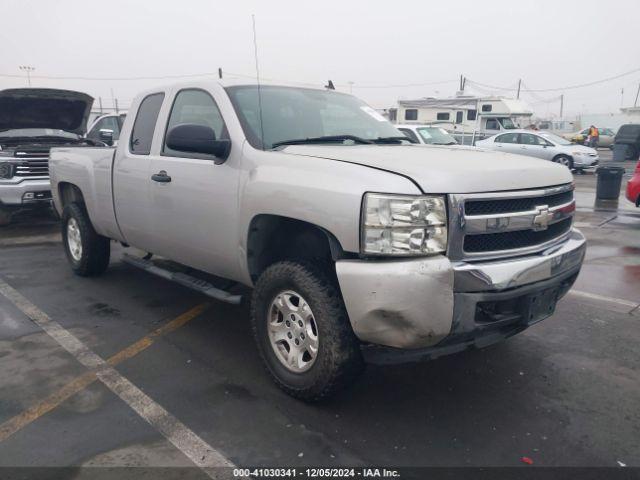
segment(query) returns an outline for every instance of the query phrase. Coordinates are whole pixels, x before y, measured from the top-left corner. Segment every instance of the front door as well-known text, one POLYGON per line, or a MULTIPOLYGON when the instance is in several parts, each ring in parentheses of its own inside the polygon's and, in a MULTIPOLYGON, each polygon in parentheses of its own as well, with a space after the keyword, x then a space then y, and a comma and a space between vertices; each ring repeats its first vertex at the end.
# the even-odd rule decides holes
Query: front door
POLYGON ((237 251, 237 192, 239 177, 238 170, 241 157, 240 147, 233 145, 230 157, 223 164, 216 164, 216 158, 208 155, 182 152, 170 149, 166 144, 167 133, 175 126, 181 124, 194 124, 208 126, 214 131, 216 138, 229 138, 226 126, 216 102, 208 91, 191 88, 178 91, 174 98, 163 137, 160 155, 151 159, 148 174, 157 179, 150 182, 150 197, 153 205, 152 209, 154 241, 154 253, 170 258, 183 264, 227 278, 233 278, 237 269, 237 258, 233 253, 237 251))
POLYGON ((544 159, 548 159, 549 153, 547 142, 542 138, 537 135, 533 134, 526 133, 522 133, 520 136, 521 149, 523 150, 523 154, 535 157, 544 159))

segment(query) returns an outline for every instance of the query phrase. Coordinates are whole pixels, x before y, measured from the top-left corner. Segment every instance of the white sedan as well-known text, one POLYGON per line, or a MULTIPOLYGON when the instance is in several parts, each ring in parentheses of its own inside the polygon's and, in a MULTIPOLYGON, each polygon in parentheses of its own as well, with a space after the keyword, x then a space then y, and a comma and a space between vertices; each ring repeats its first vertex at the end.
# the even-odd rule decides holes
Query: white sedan
POLYGON ((596 166, 599 161, 599 156, 596 150, 592 148, 574 144, 559 136, 548 132, 525 130, 513 130, 507 133, 502 133, 476 142, 476 146, 488 149, 536 157, 561 164, 573 170, 582 170, 596 166))

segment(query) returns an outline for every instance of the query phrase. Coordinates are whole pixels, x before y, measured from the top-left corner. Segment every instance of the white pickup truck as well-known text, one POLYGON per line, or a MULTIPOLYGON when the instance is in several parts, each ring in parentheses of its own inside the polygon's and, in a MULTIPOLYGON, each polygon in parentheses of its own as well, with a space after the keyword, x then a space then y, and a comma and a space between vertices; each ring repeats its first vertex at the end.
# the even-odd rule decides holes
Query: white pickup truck
POLYGON ((251 319, 257 345, 267 368, 278 385, 293 396, 309 401, 324 398, 353 380, 367 360, 394 361, 427 359, 493 343, 515 334, 553 313, 557 301, 569 290, 579 272, 585 252, 585 238, 571 226, 575 208, 572 177, 568 169, 550 162, 461 147, 411 145, 392 125, 356 97, 334 91, 278 86, 234 85, 206 81, 150 90, 137 97, 125 122, 117 148, 70 147, 51 150, 52 197, 62 217, 63 246, 74 271, 80 275, 98 275, 108 267, 111 240, 149 252, 144 258, 124 254, 126 261, 225 301, 239 302, 240 296, 205 279, 207 273, 252 288, 251 319), (169 260, 202 273, 194 276, 168 269, 169 260), (151 254, 164 259, 154 264, 151 254))

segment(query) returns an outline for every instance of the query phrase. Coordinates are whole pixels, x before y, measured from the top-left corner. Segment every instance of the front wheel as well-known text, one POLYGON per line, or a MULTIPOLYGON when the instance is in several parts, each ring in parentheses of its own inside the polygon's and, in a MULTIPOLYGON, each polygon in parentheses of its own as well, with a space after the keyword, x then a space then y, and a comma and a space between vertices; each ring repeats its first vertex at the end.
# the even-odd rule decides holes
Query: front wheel
POLYGON ((108 266, 110 257, 110 240, 96 233, 94 229, 84 206, 77 203, 71 203, 64 208, 62 216, 62 234, 64 249, 72 269, 79 276, 97 276, 104 272, 108 266))
POLYGON ((633 160, 637 159, 639 154, 638 151, 637 147, 636 147, 632 145, 628 145, 626 150, 625 159, 628 160, 633 160))
POLYGON ((569 156, 563 155, 557 155, 553 160, 553 162, 557 163, 571 169, 573 168, 573 161, 569 156))
POLYGON ((278 386, 291 396, 307 401, 317 401, 330 396, 353 382, 364 366, 358 341, 351 328, 343 302, 333 281, 317 266, 287 261, 283 261, 270 266, 259 278, 253 294, 251 309, 251 318, 254 335, 264 364, 278 386))

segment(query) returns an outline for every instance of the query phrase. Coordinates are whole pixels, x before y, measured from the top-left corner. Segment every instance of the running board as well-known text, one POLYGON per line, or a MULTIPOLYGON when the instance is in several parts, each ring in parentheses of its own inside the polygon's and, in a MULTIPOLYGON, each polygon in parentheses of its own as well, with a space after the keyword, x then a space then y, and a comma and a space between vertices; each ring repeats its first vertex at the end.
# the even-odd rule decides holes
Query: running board
POLYGON ((214 299, 233 304, 240 304, 242 299, 242 295, 234 295, 224 290, 217 288, 210 283, 202 279, 180 272, 174 272, 157 266, 150 260, 146 260, 142 258, 127 254, 123 254, 122 261, 128 264, 136 267, 158 276, 199 292, 214 299))

